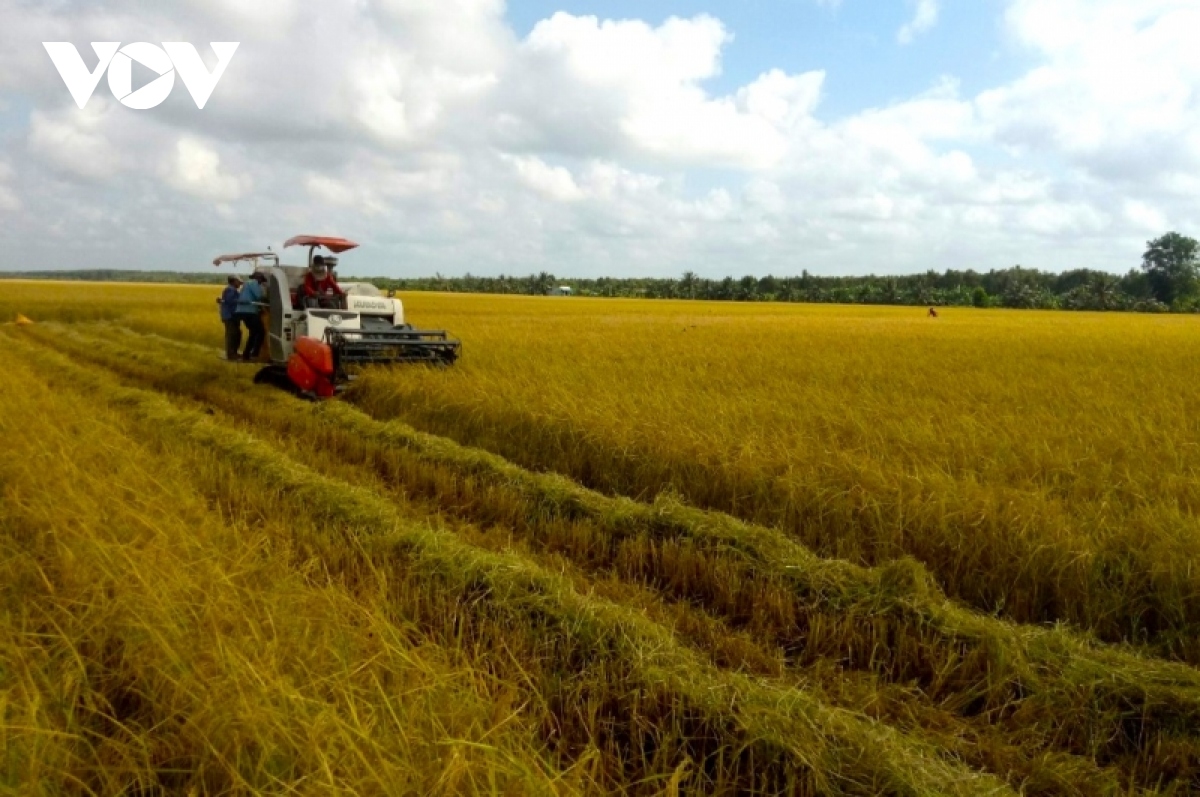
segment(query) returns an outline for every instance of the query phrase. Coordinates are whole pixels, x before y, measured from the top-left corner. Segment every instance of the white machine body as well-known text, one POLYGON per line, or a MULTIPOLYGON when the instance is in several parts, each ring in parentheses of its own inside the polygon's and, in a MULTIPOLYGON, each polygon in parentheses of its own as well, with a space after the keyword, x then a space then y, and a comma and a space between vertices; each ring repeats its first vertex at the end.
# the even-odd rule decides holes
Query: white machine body
POLYGON ((297 338, 305 336, 323 341, 327 327, 348 331, 386 331, 405 326, 403 303, 397 298, 384 296, 373 284, 354 282, 341 285, 346 294, 344 308, 332 309, 304 308, 300 302, 307 268, 302 266, 279 265, 275 266, 261 266, 256 270, 268 276, 268 299, 270 310, 270 324, 268 335, 271 361, 284 365, 291 356, 297 338))

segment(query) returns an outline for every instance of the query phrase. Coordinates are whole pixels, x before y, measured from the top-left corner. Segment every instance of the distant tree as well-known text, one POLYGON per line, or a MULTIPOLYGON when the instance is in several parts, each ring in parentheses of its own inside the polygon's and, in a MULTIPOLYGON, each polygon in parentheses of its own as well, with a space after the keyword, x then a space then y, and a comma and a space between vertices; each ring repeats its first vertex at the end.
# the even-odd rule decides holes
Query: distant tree
POLYGON ((1151 299, 1153 295, 1148 275, 1140 269, 1132 269, 1119 279, 1120 291, 1134 302, 1151 299))
POLYGON ((1021 309, 1029 309, 1035 306, 1036 301, 1034 291, 1029 285, 1014 280, 1007 288, 1002 297, 1002 302, 1005 307, 1021 309))
POLYGON ((1091 297, 1094 309, 1107 310, 1117 309, 1120 304, 1119 279, 1109 274, 1097 274, 1092 276, 1086 287, 1091 297))
POLYGON ((731 300, 735 298, 735 289, 733 277, 727 276, 714 288, 714 298, 727 300, 731 300))
POLYGON ((1090 275, 1086 283, 1078 284, 1061 296, 1061 303, 1064 308, 1077 310, 1110 310, 1121 309, 1130 302, 1120 291, 1120 280, 1113 275, 1096 272, 1090 275))
POLYGON ((685 272, 680 283, 680 290, 683 298, 692 299, 696 298, 698 282, 698 276, 690 270, 685 272))
POLYGON ((755 301, 758 297, 758 280, 752 275, 746 275, 739 281, 735 296, 736 299, 742 301, 755 301))
POLYGON ((547 295, 555 286, 555 279, 553 275, 544 271, 535 276, 531 275, 527 281, 527 293, 534 295, 547 295))
POLYGON ((773 301, 779 291, 779 284, 777 279, 772 275, 769 274, 758 281, 757 292, 760 298, 767 301, 773 301))
POLYGON ((887 277, 884 283, 883 294, 883 301, 888 304, 895 304, 899 303, 899 291, 896 279, 893 277, 887 277))
POLYGON ((1200 274, 1200 263, 1197 258, 1200 244, 1194 239, 1172 231, 1148 243, 1141 266, 1147 275, 1155 299, 1167 305, 1189 297, 1196 292, 1198 278, 1200 274))

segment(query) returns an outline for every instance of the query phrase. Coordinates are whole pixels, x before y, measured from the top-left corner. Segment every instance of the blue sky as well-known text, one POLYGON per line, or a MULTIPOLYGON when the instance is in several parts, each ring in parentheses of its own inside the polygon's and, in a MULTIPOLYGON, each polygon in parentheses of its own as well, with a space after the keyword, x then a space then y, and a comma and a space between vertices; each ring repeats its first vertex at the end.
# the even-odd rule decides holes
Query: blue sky
POLYGON ((362 242, 347 268, 380 275, 553 273, 559 276, 701 275, 899 273, 950 268, 1098 268, 1119 272, 1137 266, 1146 241, 1171 229, 1200 236, 1200 5, 1193 0, 807 0, 588 2, 584 0, 325 0, 203 0, 30 3, 0 2, 0 237, 0 268, 202 268, 219 252, 278 243, 297 233, 339 234, 362 242), (214 63, 209 41, 241 43, 206 107, 198 110, 179 83, 160 106, 135 110, 114 97, 103 79, 82 110, 73 102, 42 42, 67 42, 91 56, 89 41, 191 42, 214 63), (919 18, 928 22, 904 41, 899 33, 919 18))
POLYGON ((945 76, 960 80, 965 93, 974 93, 1015 78, 1030 66, 1029 54, 1005 33, 1002 16, 1006 4, 992 0, 948 0, 940 5, 938 23, 907 45, 897 42, 897 32, 913 15, 913 6, 900 2, 845 0, 833 8, 808 0, 753 0, 673 2, 658 0, 607 0, 603 2, 571 0, 515 0, 508 5, 507 16, 517 34, 524 36, 540 21, 559 11, 608 19, 641 19, 656 25, 671 16, 687 18, 706 13, 722 20, 735 38, 723 53, 723 74, 710 82, 713 91, 730 91, 774 67, 793 73, 825 69, 827 92, 821 106, 827 117, 834 118, 920 94, 945 76))

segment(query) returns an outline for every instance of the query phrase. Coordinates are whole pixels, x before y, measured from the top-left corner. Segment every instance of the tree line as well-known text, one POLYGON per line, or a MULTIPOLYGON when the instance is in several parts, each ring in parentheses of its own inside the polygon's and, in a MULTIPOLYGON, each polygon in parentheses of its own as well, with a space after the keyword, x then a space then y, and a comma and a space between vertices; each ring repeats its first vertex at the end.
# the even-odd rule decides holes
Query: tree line
POLYGON ((586 296, 731 301, 762 301, 992 307, 1157 312, 1200 312, 1200 245, 1195 239, 1173 232, 1149 242, 1140 267, 1121 275, 1085 268, 1056 273, 1016 266, 982 273, 972 270, 951 270, 903 276, 817 276, 803 270, 800 276, 708 279, 689 271, 678 278, 632 278, 560 279, 547 272, 525 276, 480 276, 373 279, 378 286, 394 290, 543 295, 568 285, 574 295, 586 296))
POLYGON ((81 269, 37 271, 12 271, 0 272, 0 279, 28 279, 103 282, 127 282, 210 285, 225 285, 229 271, 185 272, 162 270, 81 269))
MULTIPOLYGON (((570 286, 573 294, 582 296, 729 301, 762 301, 989 307, 1156 312, 1200 312, 1200 242, 1172 231, 1147 243, 1141 266, 1121 275, 1085 268, 1056 273, 1016 266, 982 273, 972 270, 951 270, 903 276, 818 276, 803 270, 800 276, 780 277, 775 276, 708 279, 689 271, 678 278, 627 278, 561 279, 547 272, 524 276, 483 276, 399 278, 340 278, 344 281, 368 281, 385 290, 545 295, 562 286, 570 286)), ((159 271, 79 270, 47 272, 7 272, 0 277, 223 284, 225 274, 159 271)))

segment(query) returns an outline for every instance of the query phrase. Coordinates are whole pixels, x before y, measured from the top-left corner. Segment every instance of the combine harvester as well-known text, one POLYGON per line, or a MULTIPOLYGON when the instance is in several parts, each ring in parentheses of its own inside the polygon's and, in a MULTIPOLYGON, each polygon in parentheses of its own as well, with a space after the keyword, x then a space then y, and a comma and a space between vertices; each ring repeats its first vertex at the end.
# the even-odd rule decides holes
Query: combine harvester
MULTIPOLYGON (((267 275, 267 332, 269 363, 256 374, 255 383, 269 383, 306 397, 326 398, 337 395, 353 377, 356 368, 370 364, 420 363, 446 365, 454 363, 461 352, 461 342, 450 339, 444 330, 418 330, 405 322, 402 302, 391 294, 385 296, 370 283, 347 283, 341 286, 346 295, 336 298, 336 306, 306 307, 302 297, 305 277, 313 267, 314 251, 321 247, 337 255, 359 245, 343 238, 300 235, 287 240, 283 247, 308 246, 307 266, 283 265, 275 252, 250 252, 222 255, 213 260, 214 266, 248 260, 254 271, 267 275)), ((324 255, 325 266, 332 271, 338 258, 324 255)))

